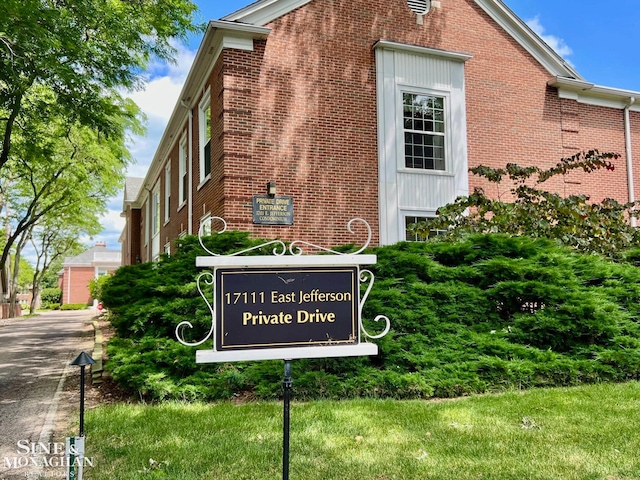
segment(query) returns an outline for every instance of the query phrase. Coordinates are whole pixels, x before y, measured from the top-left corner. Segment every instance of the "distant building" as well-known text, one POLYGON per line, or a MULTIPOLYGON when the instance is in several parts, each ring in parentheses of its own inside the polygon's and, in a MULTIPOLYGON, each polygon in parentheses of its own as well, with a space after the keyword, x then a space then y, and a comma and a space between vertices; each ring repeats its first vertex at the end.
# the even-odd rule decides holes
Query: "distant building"
POLYGON ((141 247, 140 243, 142 237, 140 232, 143 227, 141 223, 141 207, 137 199, 144 184, 144 178, 132 177, 127 177, 125 181, 123 205, 121 216, 126 218, 126 223, 119 239, 121 244, 123 264, 130 265, 140 263, 141 259, 141 247))
POLYGON ((85 303, 88 305, 93 302, 89 290, 89 282, 94 279, 104 275, 112 273, 122 265, 122 256, 120 250, 107 250, 105 242, 97 242, 95 246, 75 257, 66 257, 63 263, 63 269, 59 277, 59 286, 62 291, 62 304, 74 304, 85 303))
POLYGON ((438 208, 479 187, 488 187, 487 194, 496 195, 496 187, 467 173, 470 166, 503 167, 509 162, 546 168, 579 151, 595 149, 622 154, 612 173, 590 175, 576 171, 545 185, 563 194, 588 194, 595 203, 609 196, 623 203, 639 197, 640 163, 633 161, 632 152, 640 149, 640 92, 595 85, 583 78, 500 0, 259 0, 221 19, 210 22, 145 179, 128 179, 123 209, 126 225, 122 238, 125 264, 150 261, 174 248, 174 240, 185 234, 194 234, 214 216, 225 218, 229 229, 249 231, 256 237, 304 240, 326 247, 359 241, 345 229, 349 220, 360 216, 372 226, 372 244, 391 244, 409 238, 407 225, 435 216, 438 208), (255 199, 268 194, 266 185, 274 186, 277 196, 287 197, 287 210, 275 214, 288 215, 289 223, 275 225, 260 218, 255 199))

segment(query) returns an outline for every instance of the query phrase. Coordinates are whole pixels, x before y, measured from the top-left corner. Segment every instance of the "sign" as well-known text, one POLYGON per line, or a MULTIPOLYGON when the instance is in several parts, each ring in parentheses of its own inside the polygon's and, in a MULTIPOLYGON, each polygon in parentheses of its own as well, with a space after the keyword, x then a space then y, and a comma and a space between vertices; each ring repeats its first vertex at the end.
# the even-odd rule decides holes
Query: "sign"
MULTIPOLYGON (((385 325, 383 332, 372 336, 362 325, 362 307, 373 285, 374 277, 373 272, 359 267, 376 263, 376 255, 358 255, 367 248, 372 236, 371 227, 362 219, 352 219, 347 225, 349 232, 354 233, 353 224, 358 222, 366 227, 368 238, 366 244, 354 253, 348 254, 315 245, 305 241, 293 241, 287 246, 282 240, 275 240, 224 256, 209 250, 200 237, 200 245, 210 256, 197 256, 196 267, 212 268, 214 272, 204 271, 197 277, 197 288, 211 313, 212 323, 206 338, 190 342, 183 337, 183 328, 193 329, 194 325, 187 319, 179 323, 175 331, 177 339, 184 345, 197 347, 212 337, 213 350, 196 350, 196 363, 220 363, 237 361, 281 359, 285 361, 283 432, 283 479, 289 479, 289 440, 291 380, 291 361, 295 359, 378 355, 378 345, 365 341, 360 343, 360 333, 371 339, 382 338, 390 330, 390 320, 384 315, 375 316, 374 322, 383 321, 385 325), (267 247, 272 248, 273 256, 242 255, 267 247), (322 255, 302 255, 305 246, 321 251, 322 255)), ((253 196, 253 223, 278 224, 291 224, 293 220, 293 205, 291 197, 253 196)), ((212 217, 224 227, 219 233, 226 231, 226 222, 221 217, 212 217)))
MULTIPOLYGON (((374 273, 360 266, 376 264, 376 255, 363 254, 372 239, 371 228, 365 220, 355 218, 346 225, 351 233, 355 233, 353 226, 359 224, 366 229, 368 239, 364 245, 354 253, 343 253, 302 241, 291 241, 288 246, 281 240, 272 240, 229 255, 221 255, 209 250, 200 237, 200 245, 209 255, 196 257, 196 266, 205 269, 197 278, 197 287, 211 314, 211 326, 203 339, 185 338, 185 334, 196 327, 188 320, 181 321, 175 328, 176 338, 185 346, 198 347, 211 338, 213 349, 197 349, 195 363, 218 363, 261 360, 346 357, 378 355, 378 346, 367 339, 381 339, 390 330, 390 320, 384 315, 377 315, 372 320, 383 331, 373 335, 365 329, 362 319, 363 306, 374 283, 374 273), (268 248, 273 252, 271 256, 250 254, 268 248), (304 249, 313 249, 323 254, 302 255, 304 249)), ((262 209, 263 212, 278 211, 285 215, 292 212, 291 197, 255 197, 253 206, 281 206, 279 210, 262 209)), ((215 217, 216 222, 224 225, 220 233, 226 231, 226 222, 221 217, 215 217)))
POLYGON ((272 348, 302 346, 352 344, 358 343, 358 267, 308 267, 304 268, 268 268, 246 269, 220 268, 216 270, 216 300, 218 307, 216 323, 217 346, 219 350, 272 348))
POLYGON ((84 439, 83 435, 78 437, 67 437, 66 440, 65 458, 66 470, 66 480, 82 480, 83 472, 84 450, 84 439))
POLYGON ((293 198, 289 196, 253 196, 253 223, 265 225, 293 225, 293 198))

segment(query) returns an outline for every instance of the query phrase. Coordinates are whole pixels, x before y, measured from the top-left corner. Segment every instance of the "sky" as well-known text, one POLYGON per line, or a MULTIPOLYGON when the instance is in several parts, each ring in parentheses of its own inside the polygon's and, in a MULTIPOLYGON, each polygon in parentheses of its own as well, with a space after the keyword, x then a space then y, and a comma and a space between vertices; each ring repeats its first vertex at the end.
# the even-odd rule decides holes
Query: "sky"
MULTIPOLYGON (((604 86, 640 92, 640 64, 637 60, 640 50, 640 0, 618 0, 607 2, 600 0, 504 0, 505 4, 524 21, 568 62, 586 81, 604 86)), ((144 90, 130 95, 147 115, 147 135, 143 137, 134 137, 129 146, 136 163, 129 168, 127 176, 144 177, 174 106, 201 40, 201 35, 191 37, 187 45, 178 45, 179 53, 177 65, 153 64, 147 73, 147 84, 144 90)), ((119 196, 111 199, 108 206, 109 210, 102 219, 103 232, 92 239, 82 239, 89 247, 96 241, 105 241, 108 249, 121 249, 118 240, 124 226, 124 219, 120 217, 122 198, 122 191, 119 196)), ((250 4, 254 0, 195 0, 201 10, 198 21, 216 20, 250 4)), ((447 0, 441 0, 442 7, 446 8, 447 0)))

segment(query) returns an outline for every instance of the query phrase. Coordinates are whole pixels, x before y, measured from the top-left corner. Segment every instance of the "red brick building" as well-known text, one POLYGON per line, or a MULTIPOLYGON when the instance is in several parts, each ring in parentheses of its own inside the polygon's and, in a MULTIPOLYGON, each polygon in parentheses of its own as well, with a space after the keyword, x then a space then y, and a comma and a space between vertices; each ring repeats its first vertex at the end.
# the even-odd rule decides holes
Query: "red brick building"
POLYGON ((89 289, 89 283, 91 280, 107 274, 111 274, 121 266, 122 260, 121 252, 117 250, 107 250, 105 242, 97 242, 95 246, 74 257, 66 257, 63 263, 63 268, 59 276, 59 287, 62 291, 62 299, 61 304, 78 304, 83 303, 89 305, 93 302, 89 289))
POLYGON ((585 148, 622 153, 614 172, 585 176, 574 172, 553 187, 565 193, 589 193, 595 202, 609 196, 624 202, 637 198, 639 167, 633 164, 632 151, 640 151, 640 93, 590 84, 577 73, 499 0, 260 0, 220 20, 210 22, 194 62, 146 177, 128 183, 124 201, 123 264, 150 260, 171 249, 171 241, 181 235, 197 233, 201 223, 210 216, 224 217, 231 229, 247 230, 261 238, 303 239, 326 247, 356 241, 346 228, 347 221, 358 216, 372 225, 374 244, 389 244, 405 239, 406 224, 435 215, 437 208, 478 185, 478 180, 468 174, 470 165, 504 166, 508 162, 548 166, 585 148), (293 199, 293 225, 266 225, 254 222, 252 197, 265 194, 267 182, 275 182, 277 194, 293 199))

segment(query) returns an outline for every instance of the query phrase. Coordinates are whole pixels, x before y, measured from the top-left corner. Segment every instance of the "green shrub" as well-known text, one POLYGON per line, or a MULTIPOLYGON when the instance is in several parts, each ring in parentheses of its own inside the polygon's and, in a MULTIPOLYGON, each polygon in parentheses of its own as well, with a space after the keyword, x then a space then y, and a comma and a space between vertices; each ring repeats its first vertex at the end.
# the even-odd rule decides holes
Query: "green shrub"
POLYGON ((60 288, 46 288, 41 290, 40 296, 42 304, 48 304, 59 303, 61 302, 62 292, 60 288))
POLYGON ((42 303, 40 307, 41 309, 46 310, 56 310, 60 309, 60 303, 42 303))
MULTIPOLYGON (((640 379, 640 269, 631 263, 617 263, 600 256, 582 254, 549 240, 499 235, 474 235, 456 242, 401 243, 372 250, 379 262, 371 267, 376 279, 363 311, 364 327, 373 334, 381 328, 370 320, 381 314, 390 318, 392 327, 387 336, 375 341, 381 350, 377 357, 299 360, 292 363, 294 393, 298 399, 355 397, 394 398, 448 397, 517 388, 640 379)), ((123 267, 104 284, 104 300, 120 338, 110 341, 108 367, 116 380, 131 391, 150 399, 230 399, 236 395, 272 399, 282 395, 283 362, 250 362, 222 365, 195 365, 195 350, 175 341, 175 325, 186 319, 195 325, 194 339, 203 338, 211 325, 211 314, 195 287, 195 256, 202 254, 196 239, 188 236, 178 253, 157 263, 123 267)), ((245 234, 231 232, 210 239, 213 251, 224 252, 246 248, 252 244, 245 234)))
POLYGON ((487 195, 484 188, 476 187, 471 195, 458 197, 454 202, 439 208, 438 217, 409 226, 413 234, 426 239, 434 229, 451 238, 462 238, 473 233, 496 233, 552 239, 587 253, 595 253, 617 258, 624 256, 625 249, 634 248, 640 241, 640 231, 631 225, 628 217, 639 217, 640 200, 621 204, 610 198, 606 198, 600 203, 592 202, 588 195, 571 195, 564 197, 553 189, 547 190, 541 185, 555 177, 565 177, 571 170, 581 170, 595 175, 598 170, 614 171, 613 161, 620 159, 620 155, 612 152, 602 153, 596 150, 590 150, 562 159, 554 166, 544 170, 536 166, 523 167, 509 162, 504 168, 494 168, 481 165, 468 170, 474 174, 484 178, 484 183, 488 183, 492 193, 487 195))
POLYGON ((103 275, 99 277, 91 279, 89 283, 89 290, 91 297, 96 300, 102 300, 102 288, 106 281, 108 281, 109 275, 103 275))
POLYGON ((85 303, 79 303, 77 304, 65 304, 61 306, 60 305, 60 310, 80 310, 88 308, 88 305, 85 303))

